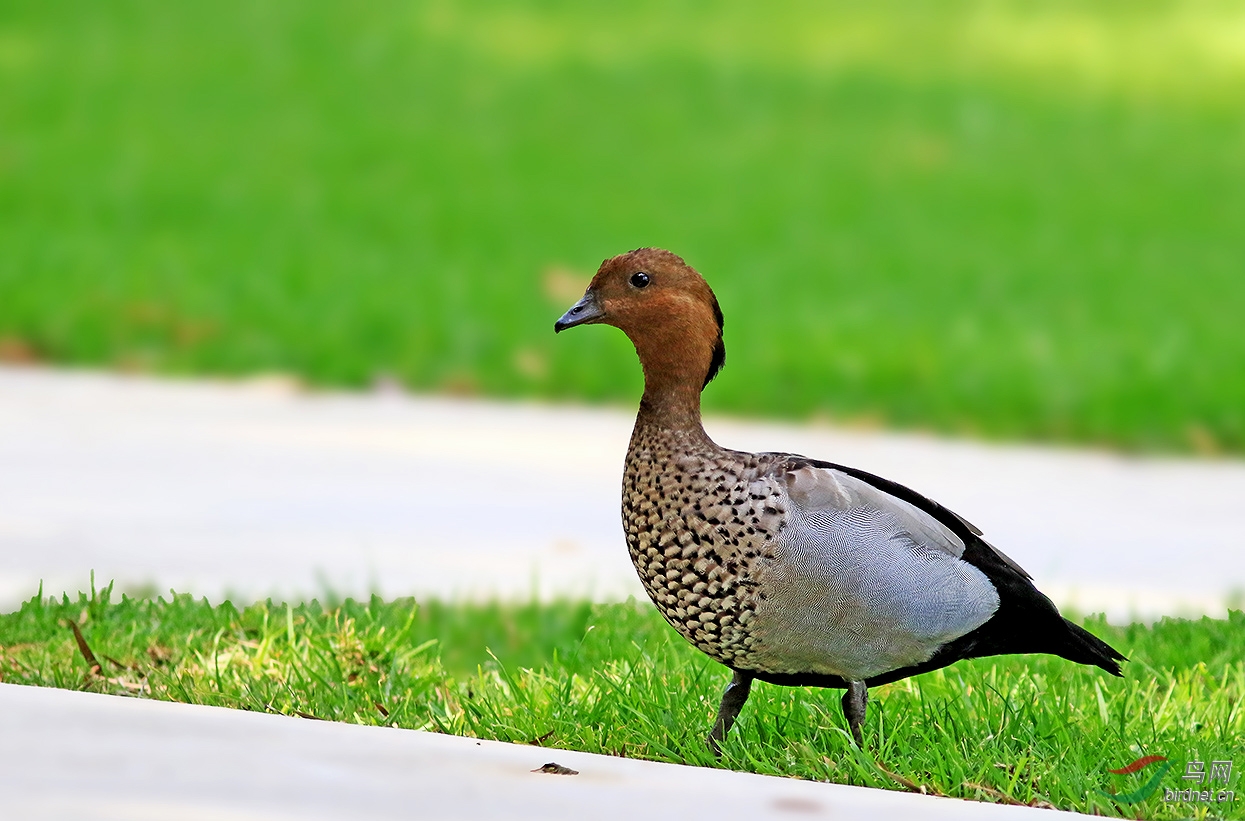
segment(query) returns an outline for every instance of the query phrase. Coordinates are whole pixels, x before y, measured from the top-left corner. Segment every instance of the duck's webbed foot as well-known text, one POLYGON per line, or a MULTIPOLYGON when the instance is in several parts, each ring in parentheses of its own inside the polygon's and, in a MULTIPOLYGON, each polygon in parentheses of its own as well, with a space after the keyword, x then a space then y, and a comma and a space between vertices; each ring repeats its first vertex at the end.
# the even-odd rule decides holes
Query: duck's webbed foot
POLYGON ((749 696, 753 678, 752 674, 734 671, 733 678, 724 691, 714 726, 706 741, 716 758, 721 756, 721 745, 744 704, 749 696))
POLYGON ((849 681, 841 703, 849 728, 858 747, 863 748, 862 726, 865 720, 868 697, 867 692, 867 687, 864 681, 849 681))

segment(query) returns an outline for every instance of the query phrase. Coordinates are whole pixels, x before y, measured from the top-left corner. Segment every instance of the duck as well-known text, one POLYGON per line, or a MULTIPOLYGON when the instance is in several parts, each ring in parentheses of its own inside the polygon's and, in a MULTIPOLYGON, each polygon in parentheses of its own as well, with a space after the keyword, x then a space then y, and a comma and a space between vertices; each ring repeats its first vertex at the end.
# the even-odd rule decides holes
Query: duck
POLYGON ((642 248, 604 260, 580 299, 554 323, 556 333, 581 325, 602 324, 618 327, 635 346, 645 383, 625 460, 622 491, 622 521, 629 553, 644 589, 664 619, 689 643, 733 672, 706 742, 716 756, 757 680, 777 685, 844 689, 841 705, 853 742, 862 748, 869 688, 942 668, 959 660, 1008 654, 1052 654, 1120 677, 1123 654, 1063 616, 1022 567, 983 538, 983 532, 960 515, 908 487, 857 468, 789 453, 734 451, 718 445, 704 431, 700 395, 725 365, 724 316, 709 283, 677 254, 658 248, 642 248))

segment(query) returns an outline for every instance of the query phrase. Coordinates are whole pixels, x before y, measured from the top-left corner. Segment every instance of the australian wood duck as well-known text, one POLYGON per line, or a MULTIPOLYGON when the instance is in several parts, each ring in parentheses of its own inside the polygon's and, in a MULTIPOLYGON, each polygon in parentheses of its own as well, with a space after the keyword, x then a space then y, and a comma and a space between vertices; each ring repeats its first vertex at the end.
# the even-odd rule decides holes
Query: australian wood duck
POLYGON ((958 515, 909 488, 855 468, 784 453, 749 453, 724 449, 711 440, 701 425, 700 393, 724 364, 723 317, 713 292, 698 273, 669 251, 646 247, 605 261, 580 300, 555 323, 555 332, 583 324, 604 323, 620 328, 636 346, 646 383, 625 463, 622 516, 630 553, 644 587, 666 620, 689 642, 733 671, 708 742, 716 753, 746 700, 754 679, 778 684, 845 688, 842 705, 852 736, 861 745, 868 688, 943 667, 961 659, 1013 653, 1051 653, 1119 675, 1122 654, 1062 616, 1021 567, 983 539, 980 530, 958 515))

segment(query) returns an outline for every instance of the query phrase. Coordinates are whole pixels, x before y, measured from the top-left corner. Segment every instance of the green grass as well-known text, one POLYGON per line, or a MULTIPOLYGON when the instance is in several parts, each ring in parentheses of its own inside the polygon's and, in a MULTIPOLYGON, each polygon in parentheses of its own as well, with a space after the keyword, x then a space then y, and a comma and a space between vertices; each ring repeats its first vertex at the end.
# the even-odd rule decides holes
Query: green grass
MULTIPOLYGON (((835 692, 757 685, 718 763, 703 744, 727 676, 724 669, 689 647, 646 605, 585 603, 456 605, 408 600, 286 605, 262 603, 240 610, 180 596, 170 600, 112 599, 108 589, 73 600, 31 599, 16 613, 0 616, 0 676, 5 682, 61 687, 375 725, 386 725, 890 789, 918 788, 951 796, 1052 805, 1064 809, 1140 818, 1207 817, 1193 805, 1163 804, 1162 792, 1140 804, 1120 806, 1098 791, 1135 791, 1156 768, 1132 777, 1107 774, 1143 755, 1165 755, 1173 765, 1162 785, 1180 789, 1186 761, 1234 760, 1230 787, 1243 794, 1239 772, 1245 764, 1245 615, 1234 611, 1227 620, 1170 620, 1118 628, 1093 620, 1089 626, 1131 657, 1123 680, 1046 656, 978 660, 872 690, 864 753, 850 745, 835 692), (68 620, 76 622, 100 667, 92 672, 75 642, 68 620)), ((1245 818, 1242 799, 1215 812, 1245 818)))
POLYGON ((706 397, 713 410, 797 418, 816 416, 997 436, 1099 442, 1122 447, 1245 451, 1245 350, 1238 331, 1245 308, 1245 121, 1241 7, 1218 2, 1008 2, 750 3, 379 2, 55 3, 10 0, 0 17, 0 356, 183 373, 295 372, 320 385, 362 385, 385 373, 419 389, 632 403, 640 375, 625 341, 613 330, 589 329, 554 340, 550 325, 602 257, 646 243, 678 250, 711 279, 727 315, 728 368, 706 397))

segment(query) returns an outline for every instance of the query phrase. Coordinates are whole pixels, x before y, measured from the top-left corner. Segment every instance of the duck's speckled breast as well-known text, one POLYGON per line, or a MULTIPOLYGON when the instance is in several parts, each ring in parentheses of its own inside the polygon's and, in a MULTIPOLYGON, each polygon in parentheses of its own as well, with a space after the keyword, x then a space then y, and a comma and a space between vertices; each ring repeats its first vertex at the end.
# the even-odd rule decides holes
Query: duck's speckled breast
POLYGON ((786 513, 785 494, 769 473, 776 455, 743 453, 721 449, 706 438, 687 437, 637 426, 631 441, 624 474, 622 516, 631 557, 646 591, 668 622, 693 645, 721 663, 748 670, 756 660, 753 648, 755 639, 750 628, 759 602, 765 598, 757 580, 766 565, 774 561, 775 536, 783 529, 786 513))

